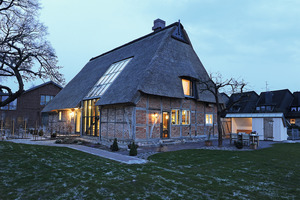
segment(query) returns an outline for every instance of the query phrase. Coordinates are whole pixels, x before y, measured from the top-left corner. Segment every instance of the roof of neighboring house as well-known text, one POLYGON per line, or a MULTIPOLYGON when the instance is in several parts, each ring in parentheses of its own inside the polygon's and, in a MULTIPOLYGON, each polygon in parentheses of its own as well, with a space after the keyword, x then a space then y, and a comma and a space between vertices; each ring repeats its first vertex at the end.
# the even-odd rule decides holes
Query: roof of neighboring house
POLYGON ((259 98, 259 96, 256 92, 252 91, 248 91, 250 92, 236 93, 231 95, 227 104, 227 106, 231 106, 227 112, 228 113, 250 113, 254 111, 255 109, 256 104, 259 98))
MULTIPOLYGON (((287 89, 283 89, 285 90, 278 90, 274 91, 262 92, 260 95, 260 97, 257 103, 257 106, 270 106, 268 105, 274 106, 274 110, 273 108, 272 112, 281 112, 285 113, 288 112, 290 106, 294 98, 293 94, 287 89)), ((265 111, 268 112, 270 111, 265 111)))
POLYGON ((42 84, 35 86, 25 91, 24 93, 27 93, 34 90, 42 87, 49 84, 52 84, 61 89, 63 88, 63 87, 56 83, 52 81, 47 81, 49 82, 46 82, 42 84))
MULTIPOLYGON (((56 83, 52 81, 47 81, 49 82, 46 82, 42 84, 35 86, 27 90, 25 90, 23 94, 27 93, 42 87, 49 84, 52 84, 61 89, 63 88, 63 87, 56 83)), ((0 96, 4 96, 9 94, 7 93, 0 92, 0 96)))
POLYGON ((300 92, 294 92, 293 94, 294 98, 292 102, 290 107, 289 108, 289 112, 285 115, 289 118, 300 118, 300 111, 298 107, 300 107, 300 92), (291 107, 296 107, 296 111, 291 111, 291 107))
POLYGON ((292 103, 291 106, 300 106, 300 92, 294 92, 293 94, 294 98, 292 103))
MULTIPOLYGON (((195 52, 183 27, 180 23, 174 23, 162 29, 156 31, 96 57, 92 58, 84 67, 66 86, 44 109, 43 112, 48 112, 54 110, 78 107, 80 103, 112 64, 127 58, 133 58, 101 97, 95 105, 106 105, 126 103, 132 104, 136 104, 141 93, 176 98, 185 98, 182 86, 181 77, 187 77, 196 81, 209 79, 207 73, 195 52), (176 33, 182 31, 182 37, 177 37, 176 33)), ((215 102, 213 95, 208 92, 199 92, 200 85, 196 82, 196 96, 198 101, 215 102)))

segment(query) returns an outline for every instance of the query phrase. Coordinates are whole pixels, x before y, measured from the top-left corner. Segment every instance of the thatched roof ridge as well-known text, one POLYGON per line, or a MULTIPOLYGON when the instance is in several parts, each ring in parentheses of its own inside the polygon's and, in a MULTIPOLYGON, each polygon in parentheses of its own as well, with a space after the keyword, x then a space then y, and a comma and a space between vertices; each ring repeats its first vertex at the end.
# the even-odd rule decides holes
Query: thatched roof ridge
MULTIPOLYGON (((101 97, 95 105, 107 105, 125 103, 135 104, 139 98, 140 93, 176 98, 185 98, 180 77, 189 77, 194 80, 198 80, 208 77, 207 73, 198 57, 194 51, 183 28, 183 30, 188 42, 183 42, 171 36, 179 23, 174 23, 158 31, 152 33, 107 52, 91 59, 85 66, 66 86, 44 109, 43 112, 48 112, 52 110, 71 108, 77 107, 87 94, 106 71, 112 64, 121 60, 131 57, 133 58, 101 97)), ((200 101, 214 102, 213 96, 207 93, 201 93, 197 90, 198 96, 200 101)))

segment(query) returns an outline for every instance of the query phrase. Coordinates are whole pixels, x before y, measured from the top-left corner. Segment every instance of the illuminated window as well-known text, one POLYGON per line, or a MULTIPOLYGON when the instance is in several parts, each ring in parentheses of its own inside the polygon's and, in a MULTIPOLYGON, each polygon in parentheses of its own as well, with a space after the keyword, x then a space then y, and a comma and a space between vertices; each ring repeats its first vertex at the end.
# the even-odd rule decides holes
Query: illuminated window
POLYGON ((180 124, 179 117, 179 110, 172 110, 172 124, 175 125, 179 125, 180 124))
POLYGON ((87 98, 94 98, 99 97, 105 93, 105 92, 109 87, 122 71, 132 58, 128 58, 128 59, 123 60, 112 64, 102 77, 99 80, 91 90, 86 97, 87 98))
POLYGON ((57 120, 61 121, 62 119, 62 111, 59 111, 59 119, 57 120))
POLYGON ((211 114, 206 114, 206 119, 205 117, 206 123, 206 125, 212 125, 213 123, 213 115, 211 114))
POLYGON ((190 111, 186 110, 182 110, 182 124, 185 125, 189 125, 190 123, 190 111))
POLYGON ((53 98, 55 96, 47 95, 41 95, 40 104, 41 105, 45 105, 49 103, 53 98))
POLYGON ((193 96, 192 91, 192 82, 190 80, 182 79, 182 83, 184 94, 184 95, 189 96, 193 96))
POLYGON ((295 122, 295 119, 290 119, 290 124, 295 124, 296 120, 295 122))
MULTIPOLYGON (((17 99, 15 99, 15 100, 6 105, 2 107, 1 106, 1 110, 16 110, 17 108, 17 99)), ((1 101, 3 101, 7 99, 9 97, 7 96, 2 96, 1 101)))

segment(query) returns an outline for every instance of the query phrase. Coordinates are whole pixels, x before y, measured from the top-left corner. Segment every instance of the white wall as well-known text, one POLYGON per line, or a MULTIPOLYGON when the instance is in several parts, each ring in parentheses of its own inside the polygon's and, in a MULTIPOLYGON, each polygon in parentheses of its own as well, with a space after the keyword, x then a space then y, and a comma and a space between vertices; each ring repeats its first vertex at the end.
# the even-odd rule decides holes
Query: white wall
POLYGON ((287 140, 287 128, 285 127, 284 126, 282 119, 283 118, 273 118, 273 133, 274 141, 280 141, 287 140))
POLYGON ((264 140, 264 129, 263 122, 263 118, 252 118, 252 131, 256 131, 256 132, 259 136, 259 140, 264 140))

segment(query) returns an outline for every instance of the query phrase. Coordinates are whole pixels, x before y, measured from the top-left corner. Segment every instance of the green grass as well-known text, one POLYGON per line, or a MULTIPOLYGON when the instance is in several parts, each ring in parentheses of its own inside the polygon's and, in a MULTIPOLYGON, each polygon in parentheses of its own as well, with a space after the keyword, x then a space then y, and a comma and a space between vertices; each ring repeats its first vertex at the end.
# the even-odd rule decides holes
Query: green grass
POLYGON ((149 158, 152 162, 142 165, 130 165, 122 164, 67 148, 28 145, 5 142, 0 142, 0 199, 127 199, 249 199, 300 199, 300 144, 278 144, 271 148, 261 150, 244 152, 201 150, 186 150, 157 154, 149 158))

